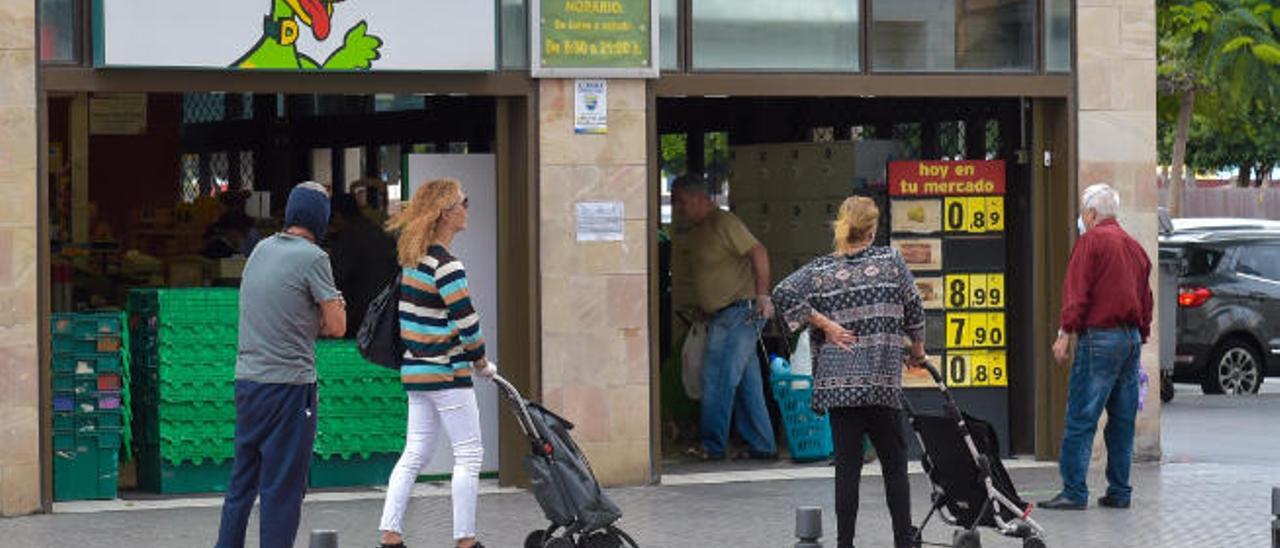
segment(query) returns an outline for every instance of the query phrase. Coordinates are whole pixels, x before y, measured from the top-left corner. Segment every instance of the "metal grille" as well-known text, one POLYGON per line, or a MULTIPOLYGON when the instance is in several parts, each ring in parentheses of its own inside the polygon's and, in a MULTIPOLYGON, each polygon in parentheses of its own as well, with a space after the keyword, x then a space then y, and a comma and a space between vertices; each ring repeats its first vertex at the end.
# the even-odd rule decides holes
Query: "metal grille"
POLYGON ((251 190, 255 189, 255 177, 256 171, 253 151, 240 151, 239 156, 240 189, 245 190, 251 190))
POLYGON ((190 203, 194 201, 199 194, 199 167, 200 159, 198 154, 182 154, 181 162, 180 198, 185 203, 190 203))
POLYGON ((184 94, 183 105, 183 124, 192 124, 219 121, 223 120, 225 116, 225 93, 194 92, 184 94))
POLYGON ((959 160, 964 158, 966 149, 965 134, 966 131, 965 122, 961 120, 941 123, 939 129, 940 148, 944 159, 959 160))
POLYGON ((922 153, 922 129, 920 123, 907 123, 894 125, 891 138, 904 144, 906 148, 906 157, 920 157, 922 153))
POLYGON ((999 154, 1001 144, 1000 125, 997 120, 987 120, 985 128, 985 142, 986 160, 995 159, 999 154))
POLYGON ((228 154, 225 152, 216 152, 209 156, 209 179, 206 183, 209 188, 202 188, 202 193, 206 195, 215 195, 224 192, 229 188, 230 178, 230 168, 228 154))

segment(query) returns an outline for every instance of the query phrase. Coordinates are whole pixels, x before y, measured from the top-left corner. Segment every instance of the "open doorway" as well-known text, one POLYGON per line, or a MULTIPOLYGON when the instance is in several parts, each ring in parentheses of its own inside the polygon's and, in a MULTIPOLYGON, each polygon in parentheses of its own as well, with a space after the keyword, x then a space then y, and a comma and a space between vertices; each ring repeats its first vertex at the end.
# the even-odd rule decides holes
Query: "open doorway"
MULTIPOLYGON (((1008 441, 1016 423, 1033 421, 1033 414, 1012 412, 1010 390, 1032 390, 1029 349, 1031 329, 1007 318, 1028 317, 1032 279, 1026 265, 1031 258, 1030 169, 1027 163, 1028 125, 1024 101, 1016 99, 736 98, 664 98, 656 101, 660 172, 654 192, 660 204, 658 289, 662 451, 666 473, 699 468, 683 455, 699 441, 699 403, 686 390, 682 349, 697 308, 690 254, 699 252, 683 238, 688 229, 671 207, 671 182, 687 172, 704 177, 717 207, 733 213, 768 251, 772 286, 817 256, 831 252, 831 223, 843 199, 855 194, 873 198, 882 212, 876 244, 917 249, 934 257, 912 268, 922 292, 933 293, 927 303, 929 353, 935 364, 955 375, 949 382, 966 410, 994 424, 1001 439, 1008 441), (891 162, 986 162, 1001 169, 1001 190, 970 196, 895 196, 890 189, 889 170, 891 162), (969 218, 965 205, 975 204, 981 218, 990 209, 1002 220, 997 227, 975 227, 971 221, 947 224, 943 207, 959 204, 961 217, 969 218), (957 330, 947 324, 976 317, 997 322, 999 327, 982 327, 983 339, 950 340, 957 330), (960 280, 966 297, 972 297, 975 284, 984 298, 980 307, 971 300, 947 304, 944 283, 960 280), (1000 296, 997 309, 986 302, 989 279, 1000 296), (930 229, 908 222, 927 211, 923 224, 936 223, 930 229), (998 332, 999 345, 987 341, 987 332, 998 332), (994 363, 999 368, 1000 381, 989 378, 994 363)), ((772 322, 764 330, 759 358, 771 417, 783 464, 790 461, 787 420, 768 382, 771 356, 789 358, 799 339, 772 322)), ((931 409, 928 393, 908 379, 908 397, 931 409)), ((794 372, 807 373, 812 365, 792 362, 794 372)), ((1035 440, 1012 440, 1003 449, 1031 443, 1035 440)), ((825 459, 800 459, 825 464, 825 459)))

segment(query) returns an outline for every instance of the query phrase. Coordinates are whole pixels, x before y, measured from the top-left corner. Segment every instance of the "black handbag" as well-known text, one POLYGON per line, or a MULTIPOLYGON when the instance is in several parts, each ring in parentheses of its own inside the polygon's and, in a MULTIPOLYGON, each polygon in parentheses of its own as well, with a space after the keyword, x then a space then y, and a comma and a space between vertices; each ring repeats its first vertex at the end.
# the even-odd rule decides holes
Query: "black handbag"
POLYGON ((359 353, 368 361, 377 365, 398 371, 406 348, 400 334, 399 305, 401 274, 397 275, 370 303, 356 337, 359 353))

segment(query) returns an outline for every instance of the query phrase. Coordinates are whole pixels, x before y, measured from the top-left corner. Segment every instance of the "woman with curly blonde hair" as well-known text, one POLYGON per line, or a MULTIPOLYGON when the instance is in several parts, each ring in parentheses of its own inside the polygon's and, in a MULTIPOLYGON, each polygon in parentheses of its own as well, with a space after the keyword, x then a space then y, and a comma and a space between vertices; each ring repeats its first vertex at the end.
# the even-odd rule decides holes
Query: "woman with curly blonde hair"
POLYGON ((874 246, 880 211, 871 198, 854 196, 845 200, 833 225, 834 253, 819 257, 785 279, 774 289, 774 301, 791 331, 810 327, 815 357, 812 407, 820 412, 829 412, 836 458, 835 488, 837 523, 837 548, 852 548, 858 509, 864 433, 869 437, 881 461, 896 548, 916 546, 916 532, 910 522, 910 488, 907 475, 907 444, 901 409, 903 366, 915 366, 923 362, 925 318, 921 299, 905 260, 895 248, 874 246))
POLYGON ((479 413, 472 381, 472 374, 491 379, 497 367, 486 359, 479 317, 472 304, 463 264, 448 251, 456 235, 467 228, 469 202, 457 180, 441 179, 428 182, 417 190, 408 206, 389 220, 387 228, 398 234, 398 257, 402 270, 399 306, 401 335, 406 349, 401 366, 401 380, 408 394, 408 421, 406 447, 391 475, 380 528, 382 548, 404 548, 403 519, 413 484, 432 453, 442 430, 453 448, 452 496, 454 537, 457 548, 483 547, 476 539, 475 529, 479 474, 483 458, 479 413))

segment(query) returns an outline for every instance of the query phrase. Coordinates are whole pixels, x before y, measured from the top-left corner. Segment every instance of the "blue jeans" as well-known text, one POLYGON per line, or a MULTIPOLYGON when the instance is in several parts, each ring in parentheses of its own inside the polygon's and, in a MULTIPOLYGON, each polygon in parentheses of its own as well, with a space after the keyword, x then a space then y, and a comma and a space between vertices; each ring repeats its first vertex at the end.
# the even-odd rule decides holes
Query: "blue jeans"
POLYGON ((756 345, 765 321, 757 316, 749 301, 739 301, 716 314, 709 323, 706 348, 703 360, 701 414, 701 436, 704 449, 714 457, 722 457, 726 453, 731 417, 737 430, 754 454, 760 456, 775 454, 777 450, 765 401, 762 374, 756 351, 756 345))
POLYGON ((1086 503, 1088 498, 1087 475, 1097 423, 1103 410, 1107 410, 1108 420, 1104 430, 1104 437, 1108 453, 1106 475, 1108 483, 1107 495, 1121 502, 1130 501, 1132 488, 1129 482, 1139 395, 1138 367, 1142 341, 1138 330, 1129 328, 1090 330, 1079 336, 1069 384, 1067 417, 1059 464, 1064 486, 1062 496, 1076 503, 1086 503))
POLYGON ((245 544, 247 524, 256 499, 260 498, 260 547, 293 547, 299 524, 317 425, 317 385, 264 384, 246 381, 235 381, 235 399, 237 414, 234 464, 223 506, 217 548, 242 548, 245 544))

